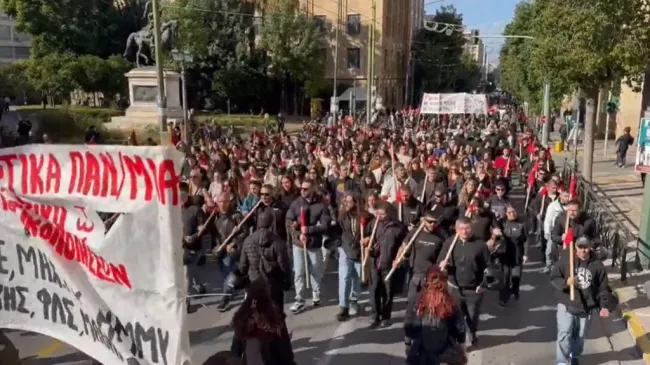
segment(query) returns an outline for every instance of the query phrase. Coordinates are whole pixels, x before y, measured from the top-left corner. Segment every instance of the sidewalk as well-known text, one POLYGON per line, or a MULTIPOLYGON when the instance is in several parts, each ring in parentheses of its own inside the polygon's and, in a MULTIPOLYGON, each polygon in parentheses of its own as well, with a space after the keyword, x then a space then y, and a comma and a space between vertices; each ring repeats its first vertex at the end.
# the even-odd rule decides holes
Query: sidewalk
MULTIPOLYGON (((622 169, 615 166, 616 155, 613 141, 608 142, 607 154, 603 154, 604 146, 604 141, 596 141, 593 171, 593 186, 595 190, 615 216, 619 220, 637 237, 639 231, 643 198, 643 188, 639 174, 635 173, 633 165, 636 151, 635 145, 628 153, 627 160, 628 165, 622 169)), ((643 287, 644 283, 650 279, 650 270, 637 271, 634 267, 634 251, 637 246, 637 242, 629 242, 628 247, 632 248, 632 253, 626 258, 629 270, 626 282, 621 282, 618 268, 612 268, 609 276, 610 284, 620 301, 621 317, 626 321, 628 330, 642 353, 645 363, 650 365, 650 336, 647 329, 650 329, 650 301, 643 287)), ((566 159, 570 160, 574 159, 573 151, 554 154, 554 159, 559 169, 566 159)), ((578 147, 578 164, 582 166, 582 146, 578 147)), ((610 270, 611 260, 605 264, 610 270)))

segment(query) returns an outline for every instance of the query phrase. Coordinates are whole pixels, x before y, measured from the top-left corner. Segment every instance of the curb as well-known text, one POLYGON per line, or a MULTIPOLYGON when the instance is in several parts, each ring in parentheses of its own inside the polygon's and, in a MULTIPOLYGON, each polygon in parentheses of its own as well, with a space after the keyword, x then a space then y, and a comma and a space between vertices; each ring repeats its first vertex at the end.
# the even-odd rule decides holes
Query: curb
POLYGON ((626 321, 626 326, 636 345, 642 355, 645 364, 650 365, 650 338, 646 330, 637 314, 633 310, 629 310, 625 296, 621 289, 614 289, 615 294, 619 299, 622 318, 626 321))

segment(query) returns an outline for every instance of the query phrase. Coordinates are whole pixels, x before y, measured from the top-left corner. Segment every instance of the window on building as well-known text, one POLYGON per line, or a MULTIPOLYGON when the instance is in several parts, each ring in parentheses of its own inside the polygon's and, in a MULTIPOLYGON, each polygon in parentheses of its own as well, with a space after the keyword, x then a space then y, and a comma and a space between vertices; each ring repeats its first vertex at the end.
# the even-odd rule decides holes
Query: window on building
POLYGON ((360 69, 360 62, 361 64, 360 55, 360 49, 358 48, 348 48, 347 53, 347 60, 348 68, 359 69, 360 69))
POLYGON ((5 25, 0 25, 0 40, 12 40, 11 30, 11 26, 5 25))
POLYGON ((18 59, 28 59, 30 56, 30 48, 28 47, 15 47, 15 58, 18 59))
POLYGON ((361 22, 360 15, 356 14, 352 14, 347 16, 347 31, 348 35, 359 35, 361 31, 361 22))
POLYGON ((28 34, 24 33, 18 32, 14 29, 13 36, 14 40, 20 42, 28 41, 30 39, 28 34))
POLYGON ((9 46, 0 46, 0 58, 5 59, 12 59, 14 58, 13 53, 13 47, 9 46))
POLYGON ((324 32, 327 30, 327 19, 325 15, 318 15, 314 16, 314 21, 319 29, 324 32))

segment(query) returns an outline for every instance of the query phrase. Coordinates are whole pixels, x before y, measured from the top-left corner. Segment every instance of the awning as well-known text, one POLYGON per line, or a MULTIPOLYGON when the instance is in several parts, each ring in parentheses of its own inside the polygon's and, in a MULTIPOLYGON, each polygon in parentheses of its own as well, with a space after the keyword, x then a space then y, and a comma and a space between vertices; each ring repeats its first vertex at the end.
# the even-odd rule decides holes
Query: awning
POLYGON ((366 101, 366 95, 367 91, 365 87, 349 87, 348 89, 341 94, 340 93, 339 100, 341 102, 346 102, 350 100, 353 95, 355 99, 357 101, 366 101))

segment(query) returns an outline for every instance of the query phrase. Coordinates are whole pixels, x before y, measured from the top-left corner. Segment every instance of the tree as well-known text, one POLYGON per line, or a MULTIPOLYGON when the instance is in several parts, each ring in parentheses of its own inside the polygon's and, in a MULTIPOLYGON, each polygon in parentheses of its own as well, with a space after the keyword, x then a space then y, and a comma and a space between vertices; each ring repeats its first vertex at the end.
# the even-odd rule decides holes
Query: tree
MULTIPOLYGON (((480 67, 465 51, 466 39, 461 32, 455 31, 449 35, 423 28, 416 35, 413 49, 416 63, 415 70, 415 88, 421 92, 466 92, 475 91, 480 81, 480 67)), ((442 6, 433 17, 434 22, 452 24, 462 26, 463 22, 462 15, 458 13, 454 6, 442 6)))
POLYGON ((265 67, 262 54, 254 48, 253 17, 253 7, 251 3, 234 0, 179 0, 173 6, 165 9, 165 17, 179 21, 178 47, 191 53, 195 59, 190 68, 191 76, 202 84, 209 85, 211 93, 222 99, 245 101, 252 98, 258 98, 264 92, 266 77, 263 72, 265 67))
POLYGON ((11 95, 17 97, 23 97, 32 94, 33 90, 27 79, 27 72, 30 62, 25 60, 8 64, 0 67, 0 93, 3 95, 11 95))
MULTIPOLYGON (((279 79, 282 84, 282 100, 283 106, 286 110, 286 89, 290 81, 308 83, 313 94, 315 84, 317 86, 322 76, 323 62, 320 50, 324 45, 324 35, 316 23, 305 13, 301 12, 296 1, 290 0, 278 0, 276 6, 272 7, 264 17, 260 37, 259 47, 267 52, 269 63, 269 71, 279 79)), ((294 104, 298 103, 294 92, 294 104)), ((294 111, 298 107, 294 105, 294 111)))
POLYGON ((52 53, 44 57, 31 60, 27 69, 27 79, 37 92, 40 92, 44 99, 47 99, 50 105, 54 105, 57 98, 63 99, 67 99, 76 86, 74 74, 74 70, 75 59, 73 55, 68 53, 52 53))
POLYGON ((38 57, 53 53, 70 53, 78 55, 89 54, 105 58, 113 54, 121 54, 128 34, 138 29, 142 14, 135 15, 133 11, 141 8, 141 0, 113 1, 101 0, 0 0, 0 6, 5 13, 16 20, 18 30, 32 35, 32 53, 38 57))
POLYGON ((124 75, 134 66, 119 56, 113 56, 107 60, 102 59, 96 56, 89 55, 85 55, 75 59, 71 66, 72 72, 75 85, 85 92, 93 94, 95 99, 95 105, 99 104, 97 99, 98 93, 102 94, 105 101, 111 101, 119 93, 127 93, 126 87, 128 83, 124 75))
POLYGON ((530 64, 550 79, 552 83, 571 91, 576 90, 585 96, 585 134, 586 144, 584 156, 583 176, 590 182, 592 176, 593 144, 596 104, 600 88, 622 79, 632 86, 638 86, 642 80, 650 60, 650 47, 646 46, 650 38, 650 27, 648 23, 650 12, 644 2, 635 0, 540 0, 535 2, 536 14, 533 29, 535 40, 530 64))

